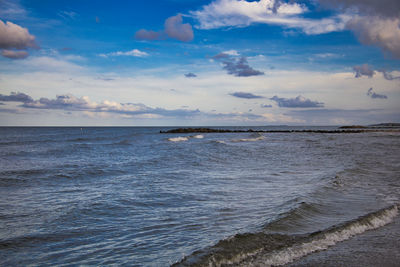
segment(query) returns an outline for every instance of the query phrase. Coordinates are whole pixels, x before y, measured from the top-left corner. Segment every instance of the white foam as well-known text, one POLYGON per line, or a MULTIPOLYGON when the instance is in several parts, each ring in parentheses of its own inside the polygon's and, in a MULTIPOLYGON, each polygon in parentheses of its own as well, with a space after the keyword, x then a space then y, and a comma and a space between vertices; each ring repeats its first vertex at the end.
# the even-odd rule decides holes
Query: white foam
POLYGON ((188 137, 176 137, 172 138, 168 138, 168 141, 174 142, 178 142, 187 141, 188 139, 188 137))
POLYGON ((195 135, 193 136, 187 136, 183 137, 181 136, 179 137, 169 138, 166 140, 173 142, 179 142, 188 141, 188 140, 193 138, 196 139, 201 139, 205 137, 202 135, 195 135))
POLYGON ((260 137, 252 138, 236 139, 232 140, 232 142, 253 142, 262 140, 266 137, 262 136, 258 136, 260 137))
POLYGON ((394 218, 398 215, 398 208, 396 205, 390 208, 389 208, 378 215, 372 215, 364 220, 354 222, 343 228, 339 228, 338 230, 325 233, 322 236, 311 241, 292 246, 268 255, 263 255, 256 260, 256 262, 252 262, 263 266, 280 265, 284 265, 309 254, 317 251, 324 250, 334 245, 339 242, 346 240, 354 236, 362 233, 366 231, 378 228, 392 222, 394 218))

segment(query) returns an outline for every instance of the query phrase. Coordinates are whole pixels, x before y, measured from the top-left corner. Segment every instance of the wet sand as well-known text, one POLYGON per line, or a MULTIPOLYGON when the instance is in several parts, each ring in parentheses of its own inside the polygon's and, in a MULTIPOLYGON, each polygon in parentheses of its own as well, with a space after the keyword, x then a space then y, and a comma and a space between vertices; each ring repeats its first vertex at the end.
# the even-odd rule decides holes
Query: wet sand
POLYGON ((285 265, 287 267, 314 266, 354 266, 373 267, 377 266, 382 267, 396 267, 400 266, 400 215, 395 218, 393 222, 377 229, 368 231, 362 234, 345 241, 339 243, 327 250, 314 253, 307 256, 291 264, 285 265))

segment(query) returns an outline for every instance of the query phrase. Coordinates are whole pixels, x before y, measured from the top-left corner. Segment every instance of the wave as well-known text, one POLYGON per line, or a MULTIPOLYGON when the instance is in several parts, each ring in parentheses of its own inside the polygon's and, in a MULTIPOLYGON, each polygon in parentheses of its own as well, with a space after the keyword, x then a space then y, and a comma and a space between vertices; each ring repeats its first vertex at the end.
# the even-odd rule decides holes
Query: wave
POLYGON ((189 138, 187 137, 176 137, 172 138, 168 138, 167 140, 173 142, 177 142, 188 141, 189 138))
POLYGON ((259 134, 255 135, 256 136, 250 138, 236 139, 231 140, 231 142, 253 142, 262 140, 266 137, 262 136, 264 135, 259 134))
POLYGON ((324 250, 340 242, 367 231, 381 227, 391 222, 398 214, 399 205, 393 205, 391 206, 368 214, 351 221, 309 234, 297 235, 291 235, 268 233, 264 232, 254 233, 238 234, 230 238, 220 241, 213 247, 198 251, 171 266, 227 266, 231 265, 248 266, 277 266, 287 264, 316 251, 324 250))
POLYGON ((179 142, 188 141, 188 140, 193 138, 196 139, 201 139, 205 137, 202 135, 195 135, 193 136, 187 136, 183 137, 179 136, 181 137, 168 138, 167 140, 173 142, 179 142))

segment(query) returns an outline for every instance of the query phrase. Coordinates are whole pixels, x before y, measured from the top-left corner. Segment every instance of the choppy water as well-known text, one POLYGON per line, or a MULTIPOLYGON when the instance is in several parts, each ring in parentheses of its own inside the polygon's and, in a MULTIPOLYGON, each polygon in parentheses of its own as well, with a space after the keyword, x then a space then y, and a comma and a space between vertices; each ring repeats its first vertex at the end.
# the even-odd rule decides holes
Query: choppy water
POLYGON ((383 225, 397 215, 400 195, 400 133, 361 133, 339 134, 304 133, 208 133, 200 135, 159 134, 162 128, 2 128, 0 132, 0 265, 7 266, 99 265, 166 266, 176 263, 184 266, 192 264, 204 265, 229 263, 238 265, 283 264, 313 251, 330 246, 346 238, 383 225))

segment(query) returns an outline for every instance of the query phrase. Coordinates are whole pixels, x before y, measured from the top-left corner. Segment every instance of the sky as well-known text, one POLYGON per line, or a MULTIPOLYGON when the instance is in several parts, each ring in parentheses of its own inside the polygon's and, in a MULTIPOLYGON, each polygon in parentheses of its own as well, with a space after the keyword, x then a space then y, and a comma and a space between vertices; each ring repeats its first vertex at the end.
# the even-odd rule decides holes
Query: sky
POLYGON ((386 122, 400 122, 400 1, 396 0, 252 0, 160 0, 156 1, 48 0, 0 0, 0 126, 137 126, 328 125, 372 124, 386 122))

